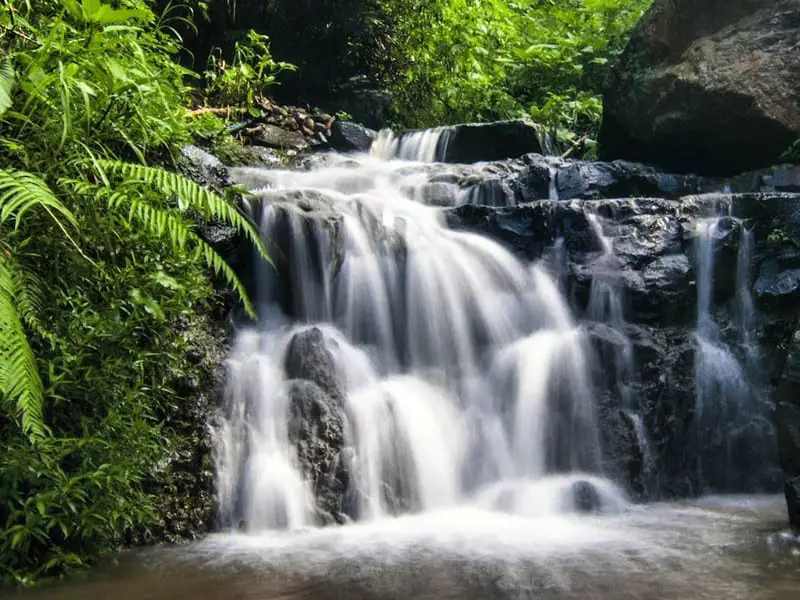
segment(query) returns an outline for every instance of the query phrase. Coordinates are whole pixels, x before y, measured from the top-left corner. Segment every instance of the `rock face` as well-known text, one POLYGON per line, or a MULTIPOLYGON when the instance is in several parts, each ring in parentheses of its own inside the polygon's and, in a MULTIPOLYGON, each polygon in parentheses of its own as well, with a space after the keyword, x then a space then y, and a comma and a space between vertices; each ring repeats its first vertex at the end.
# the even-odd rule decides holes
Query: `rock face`
POLYGON ((781 155, 800 135, 800 64, 796 54, 800 39, 800 0, 658 0, 636 29, 626 51, 610 79, 605 94, 605 114, 600 140, 601 159, 625 158, 654 163, 680 171, 713 174, 730 174, 778 163, 781 155))
POLYGON ((296 448, 299 463, 307 479, 311 483, 316 503, 318 519, 324 524, 342 523, 346 517, 345 495, 347 490, 349 478, 343 454, 345 446, 344 430, 346 421, 343 408, 344 394, 338 376, 333 356, 326 346, 328 342, 320 328, 311 328, 296 334, 291 341, 287 352, 285 368, 289 377, 294 379, 288 383, 289 407, 289 438, 296 448))
POLYGON ((368 152, 376 136, 376 132, 363 126, 353 122, 336 120, 333 124, 331 130, 330 144, 333 149, 343 152, 359 151, 357 152, 368 152))
POLYGON ((794 333, 789 344, 789 351, 778 388, 776 422, 778 426, 778 436, 781 461, 785 476, 785 492, 787 500, 790 522, 796 528, 800 528, 800 329, 794 333))
POLYGON ((289 377, 295 379, 305 379, 314 383, 324 392, 335 399, 341 400, 343 396, 341 385, 338 378, 333 356, 326 346, 326 341, 321 330, 317 328, 311 328, 294 336, 289 346, 286 359, 286 370, 289 377))
POLYGON ((538 131, 533 124, 519 120, 480 124, 465 124, 453 126, 447 137, 447 142, 442 161, 451 163, 469 163, 516 158, 529 153, 541 153, 542 149, 538 131))
POLYGON ((349 477, 342 455, 344 444, 344 420, 341 404, 312 381, 296 380, 288 383, 289 405, 289 439, 296 446, 298 459, 306 477, 311 483, 316 501, 318 518, 325 524, 344 522, 344 508, 343 504, 348 485, 349 477))

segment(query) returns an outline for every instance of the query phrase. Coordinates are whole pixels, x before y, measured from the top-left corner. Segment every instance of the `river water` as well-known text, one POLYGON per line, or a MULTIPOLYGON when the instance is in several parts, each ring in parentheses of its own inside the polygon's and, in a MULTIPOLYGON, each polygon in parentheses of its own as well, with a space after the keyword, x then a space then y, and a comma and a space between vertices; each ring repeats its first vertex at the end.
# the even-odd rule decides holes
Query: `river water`
POLYGON ((794 600, 800 597, 800 540, 785 532, 785 502, 777 496, 720 496, 691 501, 628 507, 618 514, 601 516, 522 517, 464 507, 343 527, 260 534, 217 534, 193 545, 128 552, 117 558, 117 564, 97 568, 89 578, 9 595, 20 600, 151 600, 190 598, 194 600, 295 599, 510 599, 657 599, 794 600))

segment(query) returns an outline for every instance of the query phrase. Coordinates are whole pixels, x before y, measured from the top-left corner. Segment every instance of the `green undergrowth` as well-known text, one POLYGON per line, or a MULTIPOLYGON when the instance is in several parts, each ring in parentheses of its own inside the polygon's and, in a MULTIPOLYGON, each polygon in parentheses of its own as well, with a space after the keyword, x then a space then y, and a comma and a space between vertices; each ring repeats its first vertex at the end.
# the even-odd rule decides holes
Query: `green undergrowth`
POLYGON ((147 531, 163 526, 163 482, 170 469, 169 459, 186 444, 175 417, 201 392, 185 381, 208 382, 211 366, 195 341, 210 325, 197 315, 219 313, 221 300, 213 282, 235 291, 246 312, 255 312, 237 274, 202 236, 201 222, 219 222, 233 226, 264 251, 251 222, 229 201, 174 173, 179 147, 208 132, 188 114, 191 86, 198 78, 173 60, 181 45, 174 26, 191 16, 184 8, 169 4, 159 15, 144 0, 6 0, 0 9, 0 275, 0 553, 0 580, 25 584, 81 568, 124 543, 148 537, 147 531))

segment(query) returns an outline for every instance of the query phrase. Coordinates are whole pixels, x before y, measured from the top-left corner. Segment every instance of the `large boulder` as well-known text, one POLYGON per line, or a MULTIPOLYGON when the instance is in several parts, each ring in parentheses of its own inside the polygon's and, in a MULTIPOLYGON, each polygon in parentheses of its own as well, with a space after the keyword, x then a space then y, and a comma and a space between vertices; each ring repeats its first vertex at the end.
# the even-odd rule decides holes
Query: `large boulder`
POLYGON ((289 380, 287 391, 289 399, 289 438, 296 448, 299 463, 307 480, 311 483, 319 519, 323 524, 342 523, 345 518, 345 499, 349 478, 344 455, 345 447, 345 425, 344 390, 337 371, 334 357, 328 346, 330 342, 319 328, 313 327, 296 333, 289 343, 284 364, 289 380))
POLYGON ((523 120, 514 120, 482 124, 462 124, 449 128, 446 146, 443 152, 442 161, 452 163, 471 163, 516 158, 529 153, 542 153, 539 131, 535 125, 523 120))
POLYGON ((327 346, 327 341, 323 333, 319 328, 313 327, 296 334, 290 342, 286 355, 285 366, 288 376, 293 379, 302 379, 310 381, 317 385, 322 391, 341 404, 344 397, 342 385, 336 367, 333 355, 327 346))
POLYGON ((288 383, 289 407, 289 439, 295 446, 299 463, 306 478, 311 484, 315 499, 318 519, 324 524, 344 523, 344 502, 349 480, 349 476, 343 453, 345 446, 344 430, 345 426, 344 413, 341 404, 314 382, 305 380, 293 380, 288 383))
POLYGON ((357 123, 348 121, 336 120, 331 127, 330 146, 336 150, 343 152, 368 152, 377 135, 375 131, 367 128, 357 123))
POLYGON ((796 52, 800 41, 800 0, 657 0, 636 29, 627 48, 608 83, 605 95, 605 113, 600 140, 600 154, 603 159, 625 158, 659 164, 672 169, 710 174, 730 174, 777 163, 785 150, 800 137, 800 65, 796 52))

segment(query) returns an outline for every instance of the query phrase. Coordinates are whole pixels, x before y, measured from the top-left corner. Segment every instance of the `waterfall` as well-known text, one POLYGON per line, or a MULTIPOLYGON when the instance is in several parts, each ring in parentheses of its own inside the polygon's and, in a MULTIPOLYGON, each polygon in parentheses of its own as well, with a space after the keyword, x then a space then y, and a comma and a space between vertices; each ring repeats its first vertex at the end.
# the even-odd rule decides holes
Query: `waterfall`
POLYGON ((741 457, 733 456, 737 446, 754 447, 770 442, 752 431, 752 424, 757 422, 771 430, 768 415, 764 415, 758 389, 743 363, 754 358, 756 351, 754 344, 755 312, 751 289, 751 267, 753 247, 752 231, 748 231, 743 222, 729 217, 714 217, 698 220, 695 246, 697 277, 697 310, 695 376, 696 395, 695 408, 695 433, 697 440, 698 479, 703 490, 725 491, 740 488, 751 466, 741 457), (738 331, 735 336, 724 335, 714 317, 717 244, 734 230, 738 230, 739 238, 735 274, 735 326, 738 331))
MULTIPOLYGON (((298 373, 290 369, 292 340, 316 330, 335 371, 323 384, 335 380, 335 391, 316 390, 320 402, 341 406, 344 439, 341 457, 349 474, 343 517, 362 520, 482 501, 499 490, 512 507, 525 504, 525 512, 564 510, 597 502, 611 508, 619 506, 623 495, 602 478, 599 440, 585 331, 575 320, 559 286, 542 264, 525 264, 487 237, 448 229, 439 207, 425 204, 423 190, 432 175, 427 167, 395 158, 433 159, 433 147, 441 144, 440 132, 432 131, 397 140, 383 133, 370 156, 332 157, 308 171, 234 169, 231 177, 252 191, 249 203, 266 241, 274 247, 281 277, 260 277, 258 292, 262 318, 258 327, 241 332, 229 362, 228 389, 217 432, 217 465, 221 518, 226 525, 250 530, 306 527, 319 522, 319 506, 313 505, 320 479, 310 478, 287 424, 294 414, 298 373)), ((321 368, 312 365, 313 376, 320 376, 321 368)))
POLYGON ((748 229, 742 222, 740 228, 740 240, 737 258, 736 279, 736 310, 737 326, 739 330, 739 341, 747 351, 748 357, 752 359, 756 351, 752 335, 756 325, 756 313, 752 293, 752 277, 751 272, 754 247, 754 235, 752 229, 748 229))
POLYGON ((607 325, 617 332, 619 343, 615 345, 613 355, 605 358, 612 361, 614 366, 614 385, 622 407, 623 414, 631 425, 642 460, 642 484, 646 488, 655 466, 653 455, 639 400, 633 391, 636 380, 636 369, 633 345, 626 329, 623 292, 620 281, 622 265, 614 250, 614 239, 606 234, 603 218, 594 213, 587 213, 587 219, 594 237, 601 250, 601 255, 593 264, 593 274, 587 313, 590 320, 607 325))
POLYGON ((452 128, 442 127, 431 129, 409 132, 399 136, 389 129, 380 131, 371 149, 371 155, 384 160, 397 159, 430 163, 443 160, 447 150, 447 146, 452 133, 452 128))

